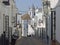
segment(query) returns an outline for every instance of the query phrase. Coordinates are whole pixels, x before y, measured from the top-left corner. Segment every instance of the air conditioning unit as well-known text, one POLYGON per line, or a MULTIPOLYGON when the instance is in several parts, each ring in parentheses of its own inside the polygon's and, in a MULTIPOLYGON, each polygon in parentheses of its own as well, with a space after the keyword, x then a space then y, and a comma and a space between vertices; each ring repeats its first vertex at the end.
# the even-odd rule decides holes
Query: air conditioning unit
POLYGON ((3 3, 6 5, 10 5, 9 0, 3 0, 3 3))

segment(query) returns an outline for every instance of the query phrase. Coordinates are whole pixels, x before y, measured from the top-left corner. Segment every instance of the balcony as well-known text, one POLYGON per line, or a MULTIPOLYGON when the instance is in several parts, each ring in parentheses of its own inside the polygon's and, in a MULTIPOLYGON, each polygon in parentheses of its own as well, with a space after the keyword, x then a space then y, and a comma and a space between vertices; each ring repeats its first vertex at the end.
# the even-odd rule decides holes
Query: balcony
POLYGON ((7 6, 10 5, 9 0, 3 0, 2 4, 3 2, 5 6, 6 4, 7 6))

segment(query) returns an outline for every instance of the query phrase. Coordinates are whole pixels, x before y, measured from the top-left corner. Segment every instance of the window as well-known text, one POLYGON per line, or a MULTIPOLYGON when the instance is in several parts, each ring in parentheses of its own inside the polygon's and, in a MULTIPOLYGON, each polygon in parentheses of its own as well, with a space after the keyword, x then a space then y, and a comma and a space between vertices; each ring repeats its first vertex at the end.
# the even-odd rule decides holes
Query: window
POLYGON ((54 40, 55 40, 56 36, 55 38, 56 32, 55 33, 56 30, 56 11, 51 11, 51 39, 54 40))
POLYGON ((31 11, 30 14, 31 16, 31 11))
POLYGON ((6 37, 8 37, 9 31, 9 16, 5 16, 5 29, 6 37))
POLYGON ((35 13, 34 11, 34 15, 35 17, 35 13))
POLYGON ((3 2, 5 5, 9 5, 9 0, 3 0, 3 2))

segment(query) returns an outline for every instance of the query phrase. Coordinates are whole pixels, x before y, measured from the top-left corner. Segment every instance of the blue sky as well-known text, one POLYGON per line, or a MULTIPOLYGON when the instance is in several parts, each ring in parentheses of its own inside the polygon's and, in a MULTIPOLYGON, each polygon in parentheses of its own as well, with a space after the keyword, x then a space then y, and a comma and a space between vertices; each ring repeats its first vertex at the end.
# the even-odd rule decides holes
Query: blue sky
POLYGON ((39 7, 40 8, 42 4, 41 5, 41 0, 15 0, 17 8, 20 10, 18 11, 27 11, 29 8, 30 7, 34 4, 35 7, 39 7))

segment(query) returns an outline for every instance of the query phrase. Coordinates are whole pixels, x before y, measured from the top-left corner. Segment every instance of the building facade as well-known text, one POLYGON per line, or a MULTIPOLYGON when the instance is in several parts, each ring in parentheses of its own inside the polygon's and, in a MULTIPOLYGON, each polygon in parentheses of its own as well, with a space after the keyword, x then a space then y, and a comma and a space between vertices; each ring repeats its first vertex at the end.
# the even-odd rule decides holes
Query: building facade
POLYGON ((3 32, 3 21, 2 10, 2 0, 0 0, 0 37, 3 32))
POLYGON ((32 26, 34 24, 33 21, 32 17, 33 19, 35 15, 35 6, 33 4, 31 8, 29 8, 28 14, 29 14, 31 18, 30 23, 32 26))
MULTIPOLYGON (((50 9, 49 9, 50 11, 48 11, 50 13, 48 14, 49 16, 47 16, 48 18, 47 18, 47 21, 48 23, 47 23, 47 29, 48 29, 48 32, 47 33, 49 37, 51 40, 55 40, 56 41, 57 40, 57 42, 59 42, 60 43, 60 36, 59 35, 60 33, 59 32, 60 32, 60 30, 59 30, 60 28, 59 27, 60 25, 59 25, 59 22, 60 22, 59 17, 60 15, 59 15, 60 14, 59 11, 60 11, 60 0, 45 0, 45 1, 49 1, 50 2, 50 6, 49 7, 50 9)), ((47 5, 47 4, 46 4, 47 5)), ((46 10, 47 11, 47 10, 46 10)))
POLYGON ((21 16, 22 20, 22 36, 27 37, 28 33, 28 23, 30 19, 31 19, 29 14, 23 14, 25 15, 21 16))
POLYGON ((1 35, 1 34, 5 33, 7 39, 9 36, 9 42, 11 42, 11 36, 13 32, 13 27, 14 23, 17 24, 15 23, 17 21, 13 19, 14 16, 16 20, 16 17, 17 10, 14 0, 0 0, 0 7, 1 5, 0 10, 0 14, 1 12, 0 19, 0 37, 1 35), (14 21, 15 21, 15 22, 14 22, 14 21))
POLYGON ((40 37, 42 32, 42 28, 44 28, 43 25, 43 20, 42 16, 43 18, 42 8, 39 8, 35 10, 35 15, 34 20, 35 18, 34 22, 35 20, 34 24, 36 31, 37 36, 40 37))
MULTIPOLYGON (((58 40, 56 41, 60 43, 60 38, 59 33, 60 35, 59 31, 60 33, 60 27, 58 26, 60 26, 59 22, 60 22, 59 18, 60 20, 59 15, 60 17, 60 11, 59 13, 60 9, 60 5, 59 7, 60 3, 60 0, 57 0, 53 1, 55 8, 54 6, 53 10, 55 13, 54 19, 55 21, 55 26, 54 24, 55 30, 55 39, 58 40), (55 4, 56 1, 56 6, 55 4)), ((51 2, 51 4, 52 4, 52 3, 51 2)), ((51 6, 52 8, 52 5, 51 6)))

